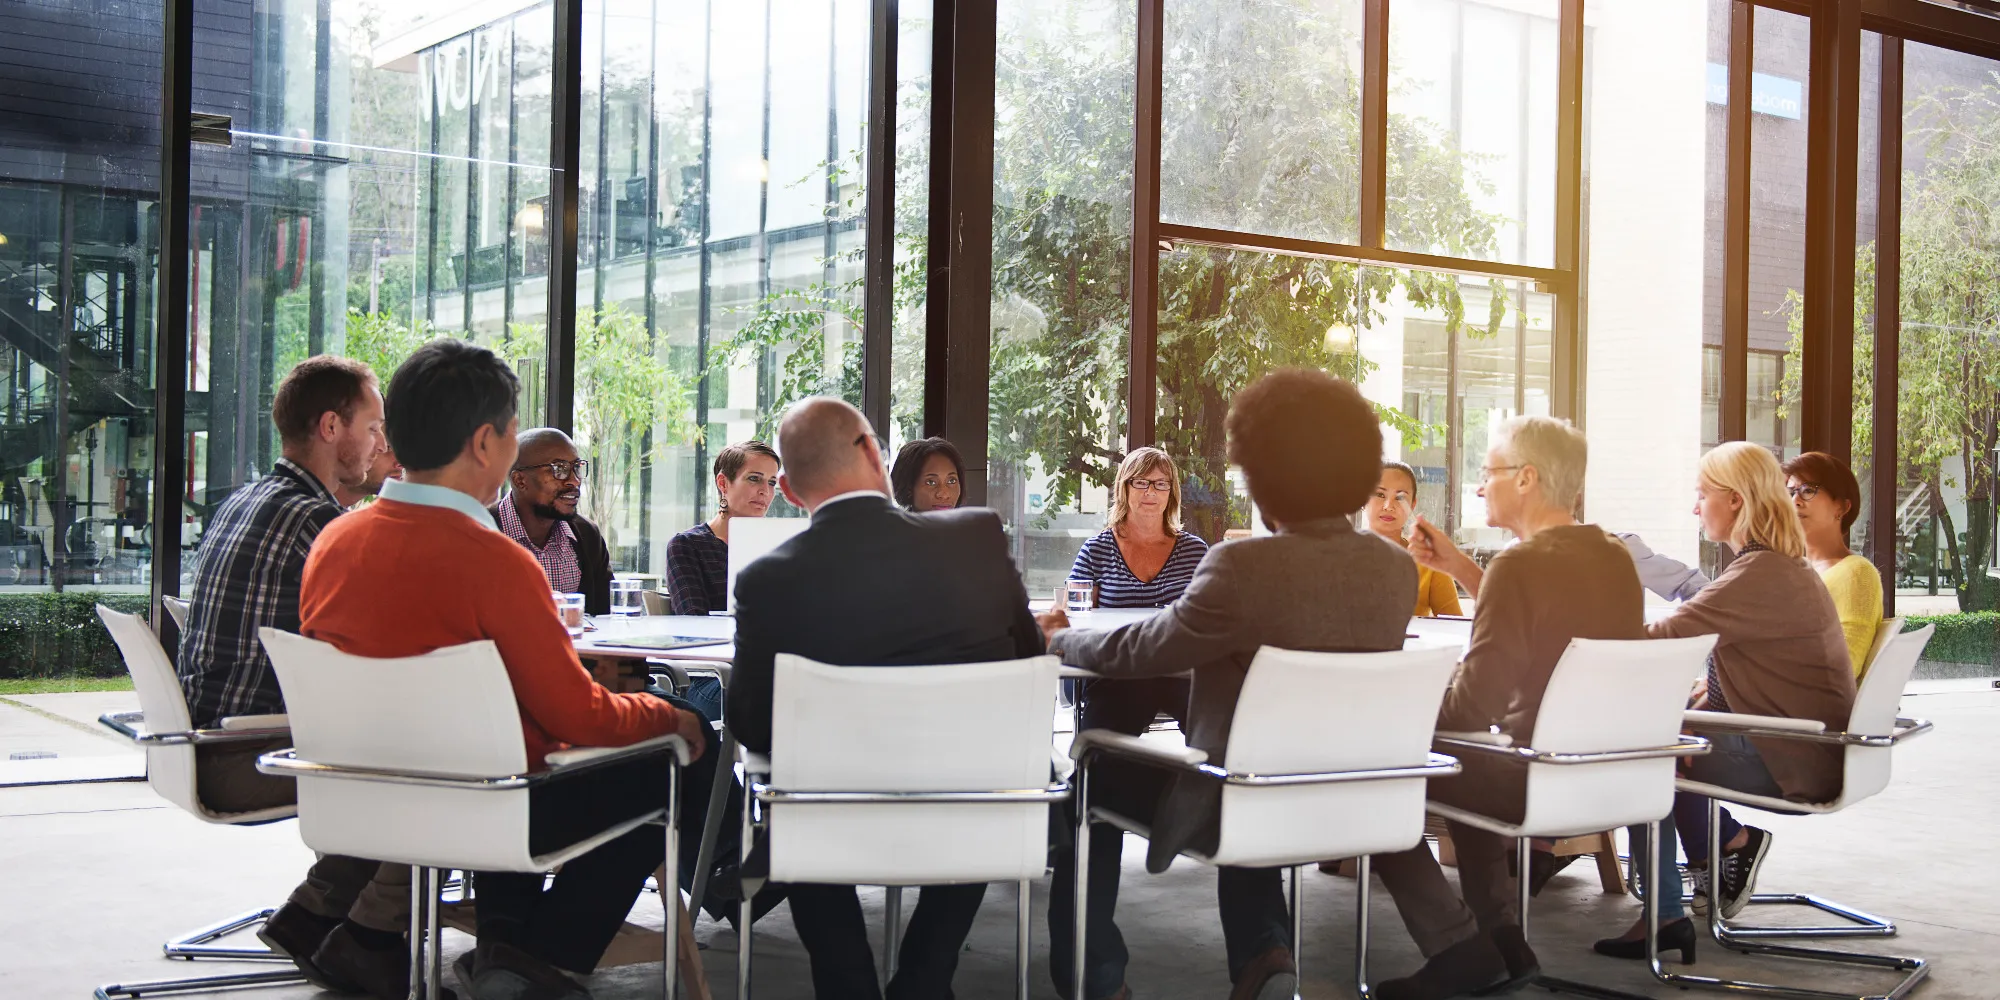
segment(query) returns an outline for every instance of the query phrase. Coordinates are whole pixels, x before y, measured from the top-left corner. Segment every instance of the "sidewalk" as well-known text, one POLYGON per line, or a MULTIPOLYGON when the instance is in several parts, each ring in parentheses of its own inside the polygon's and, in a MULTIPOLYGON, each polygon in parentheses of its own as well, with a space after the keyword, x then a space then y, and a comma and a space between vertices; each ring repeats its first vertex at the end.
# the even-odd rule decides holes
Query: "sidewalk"
POLYGON ((0 696, 0 787, 79 781, 139 780, 144 778, 144 754, 136 746, 97 723, 98 716, 108 712, 138 710, 137 695, 132 691, 0 696))

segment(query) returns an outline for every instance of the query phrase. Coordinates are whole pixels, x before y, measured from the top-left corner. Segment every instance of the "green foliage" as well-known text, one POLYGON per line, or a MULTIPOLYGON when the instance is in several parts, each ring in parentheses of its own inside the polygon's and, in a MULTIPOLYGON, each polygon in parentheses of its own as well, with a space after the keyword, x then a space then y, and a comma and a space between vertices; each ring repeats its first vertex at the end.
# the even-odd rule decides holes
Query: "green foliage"
MULTIPOLYGON (((2000 73, 1993 80, 1977 88, 1947 87, 1914 98, 1905 113, 1909 136, 1923 144, 1922 169, 1904 173, 1900 257, 1898 438, 1894 456, 1908 480, 1926 485, 1931 516, 1940 517, 1962 611, 2000 607, 2000 587, 1984 573, 1963 571, 1965 566, 1986 566, 2000 431, 2000 284, 1993 279, 2000 271, 2000 73), (1967 529, 1960 534, 1943 499, 1946 486, 1965 491, 1967 529), (1960 458, 1966 481, 1945 473, 1945 461, 1960 458)), ((1872 336, 1857 336, 1854 353, 1854 454, 1873 454, 1874 350, 1872 336)), ((1794 289, 1784 307, 1793 335, 1779 400, 1785 412, 1798 404, 1804 298, 1794 289)), ((1872 331, 1878 250, 1872 243, 1857 248, 1855 330, 1872 331)))
POLYGON ((2000 657, 1996 657, 1996 644, 2000 644, 2000 612, 1991 610, 1929 616, 1909 616, 1905 622, 1904 631, 1914 631, 1926 625, 1935 625, 1936 629, 1923 654, 1926 659, 1934 661, 2000 665, 2000 657))
POLYGON ((100 603, 118 611, 145 614, 149 597, 135 594, 106 594, 90 591, 70 591, 58 593, 21 593, 0 595, 0 679, 69 677, 121 677, 126 671, 114 643, 93 610, 100 603))

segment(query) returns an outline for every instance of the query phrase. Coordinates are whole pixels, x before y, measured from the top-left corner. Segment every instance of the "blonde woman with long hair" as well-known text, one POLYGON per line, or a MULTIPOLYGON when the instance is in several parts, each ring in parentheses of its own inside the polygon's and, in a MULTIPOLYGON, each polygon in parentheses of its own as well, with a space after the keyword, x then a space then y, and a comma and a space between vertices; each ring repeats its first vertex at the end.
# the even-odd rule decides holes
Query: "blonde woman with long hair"
MULTIPOLYGON (((1694 708, 1819 721, 1834 731, 1845 726, 1856 694, 1848 647, 1834 603, 1818 576, 1805 560, 1806 540, 1781 467, 1769 450, 1746 442, 1730 442, 1709 451, 1700 461, 1694 512, 1706 537, 1735 555, 1713 582, 1646 630, 1652 639, 1714 634, 1719 637, 1694 708)), ((1711 736, 1712 753, 1689 761, 1684 773, 1696 780, 1756 794, 1807 802, 1835 799, 1841 790, 1843 750, 1836 745, 1711 736)), ((1697 879, 1713 885, 1724 916, 1734 916, 1751 898, 1758 869, 1773 840, 1769 832, 1739 824, 1724 811, 1720 865, 1708 857, 1708 798, 1677 793, 1673 826, 1662 830, 1662 858, 1672 858, 1671 834, 1677 830, 1697 879)), ((1682 950, 1683 960, 1692 960, 1695 937, 1692 923, 1683 917, 1661 925, 1660 950, 1682 950)), ((1638 959, 1644 956, 1643 921, 1623 938, 1598 942, 1599 952, 1638 959)), ((1664 864, 1660 897, 1663 910, 1680 897, 1679 878, 1670 864, 1664 864)), ((1706 894, 1696 895, 1697 910, 1707 904, 1706 894)))
POLYGON ((1106 529, 1086 541, 1076 559, 1068 579, 1095 583, 1095 606, 1110 608, 1165 607, 1181 597, 1209 546, 1199 537, 1181 529, 1181 479, 1173 459, 1160 449, 1144 446, 1131 452, 1121 463, 1113 487, 1106 529))

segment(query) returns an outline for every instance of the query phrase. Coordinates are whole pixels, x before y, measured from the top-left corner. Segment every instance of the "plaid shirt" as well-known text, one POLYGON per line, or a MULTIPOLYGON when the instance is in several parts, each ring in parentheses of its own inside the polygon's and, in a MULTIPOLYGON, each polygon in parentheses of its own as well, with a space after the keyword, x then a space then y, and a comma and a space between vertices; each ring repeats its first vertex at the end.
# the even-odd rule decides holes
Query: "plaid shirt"
POLYGON ((195 569, 188 624, 182 638, 178 669, 196 727, 211 727, 224 717, 284 712, 283 697, 257 633, 264 625, 297 633, 300 629, 300 587, 307 554, 317 534, 343 512, 331 492, 311 473, 281 457, 269 475, 234 492, 216 508, 203 535, 195 569))
POLYGON ((582 584, 582 572, 576 545, 576 536, 568 523, 560 520, 555 522, 545 545, 538 547, 531 540, 523 524, 511 492, 497 504, 497 525, 499 530, 524 546, 537 558, 550 582, 552 589, 565 594, 579 592, 582 584))
POLYGON ((675 615, 703 615, 727 609, 727 543, 716 536, 705 522, 671 537, 666 554, 671 610, 675 615))

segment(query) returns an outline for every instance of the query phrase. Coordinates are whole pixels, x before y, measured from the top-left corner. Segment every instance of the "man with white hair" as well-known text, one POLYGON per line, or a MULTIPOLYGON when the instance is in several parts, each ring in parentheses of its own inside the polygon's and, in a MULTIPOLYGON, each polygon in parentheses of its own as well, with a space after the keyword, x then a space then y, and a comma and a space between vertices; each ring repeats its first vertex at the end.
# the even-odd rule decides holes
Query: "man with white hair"
MULTIPOLYGON (((771 744, 774 657, 786 652, 842 666, 892 666, 990 662, 1039 655, 1045 647, 998 518, 990 509, 966 508, 916 515, 892 503, 882 445, 862 413, 838 399, 815 396, 793 405, 780 424, 776 440, 783 466, 778 485, 792 503, 811 512, 811 526, 741 571, 736 584, 736 642, 726 717, 737 740, 748 750, 768 754, 771 744)), ((823 1000, 878 1000, 882 995, 855 889, 844 885, 790 885, 788 894, 795 927, 810 956, 815 993, 823 1000)), ((984 884, 924 887, 903 939, 899 967, 885 989, 890 1000, 948 998, 959 955, 984 893, 984 884)))
MULTIPOLYGON (((1598 527, 1578 523, 1573 514, 1583 485, 1587 454, 1584 435, 1565 420, 1524 415, 1494 427, 1479 486, 1492 526, 1509 529, 1520 541, 1493 558, 1483 571, 1437 527, 1419 518, 1410 550, 1420 563, 1458 579, 1476 598, 1473 629, 1462 667, 1446 695, 1437 724, 1442 731, 1499 731, 1525 743, 1532 735, 1541 700, 1557 662, 1573 638, 1644 639, 1643 594, 1632 555, 1621 541, 1598 527)), ((1377 1000, 1433 1000, 1514 990, 1539 974, 1539 962, 1522 935, 1515 885, 1505 863, 1512 842, 1493 833, 1455 822, 1449 824, 1458 860, 1463 898, 1453 891, 1426 845, 1374 860, 1427 964, 1413 975, 1379 984, 1377 1000)), ((1476 755, 1464 758, 1465 775, 1431 786, 1437 800, 1504 820, 1521 820, 1525 803, 1525 767, 1476 755)))

